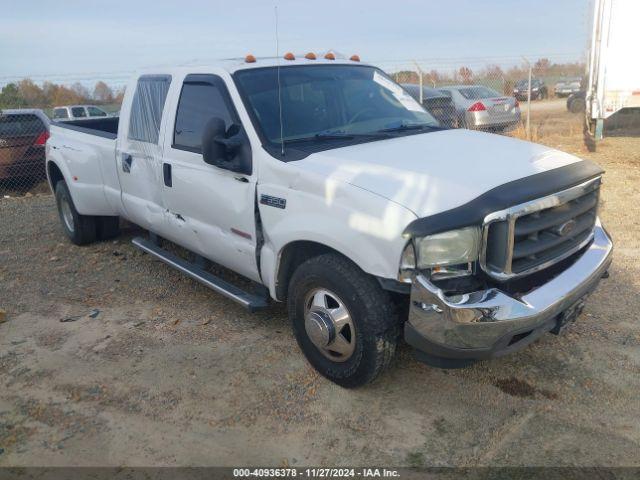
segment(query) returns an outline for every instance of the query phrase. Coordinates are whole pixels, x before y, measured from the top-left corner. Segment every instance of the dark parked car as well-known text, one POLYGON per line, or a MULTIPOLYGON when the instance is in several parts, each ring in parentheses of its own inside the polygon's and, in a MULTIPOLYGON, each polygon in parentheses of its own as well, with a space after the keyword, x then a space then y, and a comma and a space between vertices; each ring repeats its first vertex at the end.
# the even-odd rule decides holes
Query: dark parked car
POLYGON ((586 105, 586 92, 587 91, 583 90, 576 93, 571 94, 567 99, 567 104, 566 102, 567 110, 573 113, 580 113, 585 111, 586 105))
POLYGON ((563 97, 567 97, 580 91, 582 87, 583 79, 580 77, 571 77, 559 80, 555 85, 554 90, 555 96, 559 98, 563 97))
MULTIPOLYGON (((422 87, 423 97, 422 103, 423 107, 437 119, 442 126, 455 128, 459 126, 455 106, 450 95, 439 90, 427 87, 422 87)), ((411 84, 402 84, 402 87, 414 98, 420 102, 420 89, 419 85, 411 84)))
MULTIPOLYGON (((539 79, 531 79, 531 100, 540 100, 548 98, 548 89, 543 80, 539 79)), ((519 100, 527 100, 528 96, 528 79, 524 79, 517 82, 513 91, 515 97, 519 100)))
POLYGON ((45 144, 49 136, 49 119, 41 110, 33 109, 17 109, 0 111, 0 180, 30 177, 45 177, 45 144))

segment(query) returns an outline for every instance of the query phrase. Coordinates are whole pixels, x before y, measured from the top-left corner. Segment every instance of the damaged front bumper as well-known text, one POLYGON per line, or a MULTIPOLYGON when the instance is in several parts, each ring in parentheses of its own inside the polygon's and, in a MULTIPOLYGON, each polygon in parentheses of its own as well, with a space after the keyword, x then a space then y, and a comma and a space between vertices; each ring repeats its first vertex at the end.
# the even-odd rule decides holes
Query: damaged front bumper
POLYGON ((517 298, 496 288, 459 295, 448 296, 425 276, 420 274, 416 276, 412 284, 409 317, 405 325, 405 340, 418 351, 418 358, 438 366, 450 366, 441 360, 451 359, 468 361, 490 358, 506 354, 524 347, 546 332, 562 326, 568 315, 577 316, 585 297, 594 290, 610 265, 613 245, 607 233, 598 223, 595 229, 593 242, 571 266, 545 284, 517 298))

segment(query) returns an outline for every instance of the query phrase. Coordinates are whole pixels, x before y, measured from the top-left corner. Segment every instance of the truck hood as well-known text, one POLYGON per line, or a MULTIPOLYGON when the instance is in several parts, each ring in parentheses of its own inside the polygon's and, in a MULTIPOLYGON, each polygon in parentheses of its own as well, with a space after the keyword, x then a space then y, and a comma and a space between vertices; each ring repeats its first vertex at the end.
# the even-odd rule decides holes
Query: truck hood
POLYGON ((301 169, 323 176, 329 182, 344 182, 366 190, 406 207, 419 217, 429 216, 463 205, 491 189, 509 182, 580 161, 577 157, 540 145, 504 136, 462 129, 456 129, 408 136, 356 145, 316 153, 294 163, 301 169))

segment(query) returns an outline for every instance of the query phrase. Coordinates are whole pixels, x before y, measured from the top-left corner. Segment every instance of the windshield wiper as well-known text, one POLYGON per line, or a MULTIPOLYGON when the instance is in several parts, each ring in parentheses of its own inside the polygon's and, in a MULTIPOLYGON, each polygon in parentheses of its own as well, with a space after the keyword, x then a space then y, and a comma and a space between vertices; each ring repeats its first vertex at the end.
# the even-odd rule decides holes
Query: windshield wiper
POLYGON ((400 132, 410 130, 427 130, 425 129, 434 130, 440 130, 443 128, 441 127, 430 124, 422 124, 404 123, 394 127, 392 127, 379 130, 378 132, 386 133, 391 132, 400 132))
POLYGON ((311 136, 292 139, 285 139, 284 143, 310 142, 328 140, 352 140, 362 138, 385 138, 389 137, 383 132, 359 133, 349 133, 337 131, 335 132, 321 132, 311 136))

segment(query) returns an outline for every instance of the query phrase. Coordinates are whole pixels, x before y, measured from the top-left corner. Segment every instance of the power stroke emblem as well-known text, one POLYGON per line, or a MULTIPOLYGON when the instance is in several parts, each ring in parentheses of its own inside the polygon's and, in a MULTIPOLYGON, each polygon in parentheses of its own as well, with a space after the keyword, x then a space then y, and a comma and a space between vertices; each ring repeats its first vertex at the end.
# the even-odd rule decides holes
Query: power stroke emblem
POLYGON ((260 201, 261 204, 281 209, 286 209, 286 199, 263 194, 261 194, 260 201))

